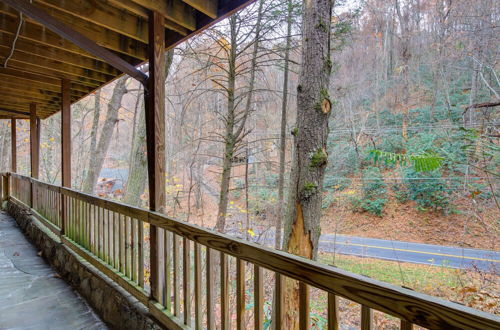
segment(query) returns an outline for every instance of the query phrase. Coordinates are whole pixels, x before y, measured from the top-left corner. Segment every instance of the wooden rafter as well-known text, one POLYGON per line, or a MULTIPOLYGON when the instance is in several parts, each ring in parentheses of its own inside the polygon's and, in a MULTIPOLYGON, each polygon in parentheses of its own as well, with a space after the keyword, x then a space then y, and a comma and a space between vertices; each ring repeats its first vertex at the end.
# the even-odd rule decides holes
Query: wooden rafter
POLYGON ((90 39, 74 30, 28 2, 24 0, 2 0, 14 8, 45 25, 48 28, 62 37, 74 43, 92 54, 101 58, 111 65, 141 82, 145 83, 147 76, 142 72, 115 54, 100 46, 90 39))
POLYGON ((196 9, 201 12, 214 19, 217 18, 217 13, 218 1, 216 0, 181 0, 185 3, 196 9))
MULTIPOLYGON (((56 59, 61 62, 67 64, 113 76, 120 74, 118 70, 99 60, 82 56, 76 54, 62 49, 51 47, 41 44, 30 42, 25 39, 19 38, 16 43, 15 51, 35 55, 52 60, 56 59)), ((5 33, 0 33, 0 48, 8 49, 8 45, 12 45, 14 37, 5 33)))
MULTIPOLYGON (((149 10, 135 3, 131 0, 108 0, 109 4, 110 4, 117 8, 124 9, 127 11, 145 19, 148 19, 149 10)), ((188 34, 188 30, 184 27, 168 19, 165 19, 165 27, 180 34, 184 36, 188 34)))
POLYGON ((173 21, 178 24, 179 24, 192 31, 196 30, 196 22, 195 13, 192 7, 188 6, 180 0, 166 0, 162 1, 152 0, 131 0, 135 3, 152 11, 158 12, 166 18, 173 21))

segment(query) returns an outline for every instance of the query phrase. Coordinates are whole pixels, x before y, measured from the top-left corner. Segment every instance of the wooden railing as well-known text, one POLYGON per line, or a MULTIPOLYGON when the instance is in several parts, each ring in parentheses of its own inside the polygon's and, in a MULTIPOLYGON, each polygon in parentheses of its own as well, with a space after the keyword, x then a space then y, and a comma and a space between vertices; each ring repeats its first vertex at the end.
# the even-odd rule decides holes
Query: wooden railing
POLYGON ((327 297, 323 312, 328 321, 328 329, 338 329, 341 322, 338 311, 338 296, 361 305, 359 317, 361 329, 373 329, 373 310, 391 315, 399 319, 401 329, 412 329, 413 324, 432 329, 500 329, 500 317, 463 306, 354 274, 332 267, 225 235, 187 223, 175 220, 161 214, 88 195, 74 190, 48 184, 23 176, 8 173, 3 175, 4 199, 30 207, 34 216, 61 237, 61 241, 116 282, 148 307, 152 315, 169 328, 243 329, 252 324, 257 330, 264 327, 264 286, 269 287, 268 277, 264 283, 264 273, 274 273, 271 289, 275 296, 271 305, 275 316, 274 328, 283 329, 284 296, 283 287, 285 277, 299 282, 299 307, 296 313, 301 329, 309 327, 309 292, 312 288, 323 291, 327 297), (158 230, 158 269, 151 269, 149 241, 149 226, 156 226, 158 230), (156 271, 160 280, 160 295, 156 300, 150 292, 149 274, 156 271))

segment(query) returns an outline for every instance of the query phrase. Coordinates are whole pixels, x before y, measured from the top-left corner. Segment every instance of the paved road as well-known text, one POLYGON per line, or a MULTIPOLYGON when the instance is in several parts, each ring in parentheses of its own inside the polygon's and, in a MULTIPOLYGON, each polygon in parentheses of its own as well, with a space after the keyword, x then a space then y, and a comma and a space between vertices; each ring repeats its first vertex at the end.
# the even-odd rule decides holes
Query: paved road
MULTIPOLYGON (((333 253, 334 252, 345 255, 351 255, 406 262, 449 267, 454 268, 466 269, 466 268, 500 272, 500 252, 484 250, 445 246, 398 241, 329 234, 321 235, 319 247, 320 251, 333 253)), ((270 242, 274 242, 274 231, 268 231, 262 236, 261 241, 270 242)))

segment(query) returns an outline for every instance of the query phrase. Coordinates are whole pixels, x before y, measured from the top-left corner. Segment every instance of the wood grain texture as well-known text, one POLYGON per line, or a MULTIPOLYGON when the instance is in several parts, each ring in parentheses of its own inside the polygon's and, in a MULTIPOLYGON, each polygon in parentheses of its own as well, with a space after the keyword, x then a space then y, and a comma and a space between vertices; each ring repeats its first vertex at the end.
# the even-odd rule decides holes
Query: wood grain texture
POLYGON ((15 173, 16 171, 17 173, 17 136, 16 119, 11 119, 11 171, 15 173))
POLYGON ((339 328, 339 305, 338 298, 335 294, 328 293, 328 330, 338 330, 339 328))
POLYGON ((263 307, 264 301, 263 278, 263 269, 257 265, 254 264, 254 330, 262 330, 264 327, 264 316, 263 307))
POLYGON ((236 263, 236 326, 238 330, 245 329, 246 324, 245 313, 245 261, 237 258, 236 263))
MULTIPOLYGON (((164 20, 163 16, 156 12, 152 11, 149 18, 149 45, 148 49, 149 67, 149 77, 146 84, 147 88, 144 94, 145 100, 148 173, 149 193, 149 208, 154 211, 163 212, 165 205, 165 99, 165 88, 164 84, 165 76, 165 39, 164 20)), ((163 254, 159 249, 157 227, 152 225, 150 228, 150 266, 151 274, 150 278, 152 298, 159 302, 161 301, 160 282, 160 265, 159 258, 163 254)))

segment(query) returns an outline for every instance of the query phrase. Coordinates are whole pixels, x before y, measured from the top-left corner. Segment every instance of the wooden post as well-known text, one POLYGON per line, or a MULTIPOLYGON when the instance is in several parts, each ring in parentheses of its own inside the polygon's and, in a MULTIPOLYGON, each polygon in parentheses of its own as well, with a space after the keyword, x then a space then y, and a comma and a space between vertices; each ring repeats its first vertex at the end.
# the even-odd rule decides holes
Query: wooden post
MULTIPOLYGON (((70 90, 70 80, 63 79, 61 83, 61 125, 61 149, 62 187, 71 187, 71 113, 70 90)), ((60 194, 61 202, 61 236, 65 234, 66 218, 68 205, 63 194, 60 194)))
POLYGON ((61 112, 62 116, 61 121, 61 145, 62 158, 61 156, 62 164, 62 187, 71 187, 71 117, 70 88, 70 84, 69 80, 63 79, 61 87, 62 101, 62 107, 61 112))
POLYGON ((38 118, 36 113, 37 111, 36 103, 31 103, 30 106, 30 149, 31 171, 31 177, 37 179, 39 178, 39 165, 40 135, 40 119, 38 118))
MULTIPOLYGON (((165 202, 165 93, 164 89, 165 71, 165 40, 164 17, 159 13, 152 11, 149 16, 149 46, 148 50, 149 64, 149 76, 145 90, 146 129, 147 147, 149 193, 149 204, 152 211, 164 212, 165 202)), ((162 264, 163 258, 159 255, 162 253, 159 247, 159 240, 156 226, 150 225, 150 236, 151 298, 160 301, 161 295, 160 288, 161 282, 160 270, 163 269, 162 264)))
POLYGON ((17 136, 16 119, 11 119, 11 171, 15 173, 16 171, 17 173, 17 136))
MULTIPOLYGON (((36 103, 31 103, 30 106, 30 159, 31 177, 37 179, 39 178, 39 160, 40 138, 40 120, 37 116, 37 110, 36 103)), ((30 207, 34 208, 35 202, 34 202, 36 194, 33 187, 33 183, 30 181, 30 207)))

